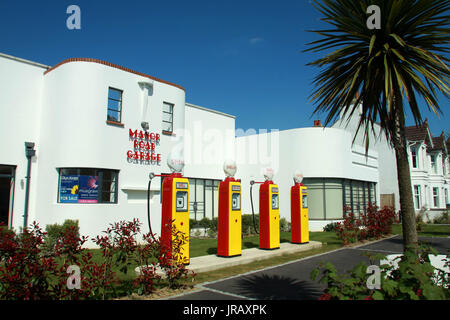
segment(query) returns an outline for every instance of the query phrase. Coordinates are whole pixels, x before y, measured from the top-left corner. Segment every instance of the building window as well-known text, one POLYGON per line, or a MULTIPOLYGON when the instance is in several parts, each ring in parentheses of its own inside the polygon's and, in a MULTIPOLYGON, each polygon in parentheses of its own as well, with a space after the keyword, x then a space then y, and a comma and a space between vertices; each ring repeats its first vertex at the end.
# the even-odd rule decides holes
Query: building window
POLYGON ((433 173, 437 174, 437 155, 431 155, 431 163, 432 171, 433 173))
POLYGON ((306 178, 302 181, 308 188, 308 203, 310 218, 312 220, 324 220, 343 219, 344 207, 352 212, 357 216, 361 213, 365 212, 369 203, 376 204, 376 196, 375 183, 371 182, 344 179, 324 178, 306 178))
POLYGON ((415 209, 418 210, 419 210, 421 206, 420 199, 421 198, 420 191, 420 186, 418 185, 414 185, 414 201, 415 209))
POLYGON ((207 179, 189 178, 189 182, 190 192, 189 196, 190 198, 189 208, 190 218, 196 220, 200 220, 206 218, 211 220, 218 217, 219 202, 218 204, 219 192, 219 188, 220 180, 207 179))
POLYGON ((109 87, 108 92, 107 118, 107 120, 113 122, 117 123, 121 123, 122 103, 122 97, 123 91, 113 88, 109 87))
POLYGON ((169 103, 164 102, 163 104, 162 115, 162 132, 167 134, 171 134, 173 131, 173 111, 174 105, 169 103))
POLYGON ((433 204, 435 208, 439 207, 439 188, 435 187, 433 187, 433 204))
POLYGON ((443 172, 444 176, 448 174, 448 159, 450 158, 446 157, 441 158, 444 160, 442 160, 443 162, 443 172))
POLYGON ((413 168, 417 168, 417 150, 415 146, 412 146, 411 148, 412 162, 412 166, 413 168))
POLYGON ((117 203, 117 191, 118 171, 115 170, 88 168, 61 168, 59 171, 59 180, 58 203, 80 203, 84 204, 95 203, 117 203))

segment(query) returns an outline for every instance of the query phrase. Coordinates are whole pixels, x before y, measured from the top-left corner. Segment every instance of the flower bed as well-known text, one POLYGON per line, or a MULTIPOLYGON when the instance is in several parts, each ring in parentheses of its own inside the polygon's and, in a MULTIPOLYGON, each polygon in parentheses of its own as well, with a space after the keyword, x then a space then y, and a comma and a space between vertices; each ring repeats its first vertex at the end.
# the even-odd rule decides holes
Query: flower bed
POLYGON ((179 262, 181 247, 187 239, 176 230, 172 230, 174 247, 172 248, 170 256, 166 254, 160 239, 149 233, 142 236, 144 243, 138 243, 142 224, 136 218, 132 221, 122 221, 112 224, 103 234, 92 239, 100 248, 101 254, 100 259, 95 259, 91 250, 82 248, 88 237, 80 236, 77 228, 73 225, 62 229, 56 239, 52 237, 50 245, 46 245, 47 235, 36 223, 19 234, 5 228, 0 228, 0 299, 29 300, 45 299, 49 300, 72 299, 109 299, 120 295, 117 288, 122 288, 122 293, 129 294, 133 293, 148 294, 152 292, 156 284, 161 284, 161 277, 156 274, 156 265, 162 265, 168 280, 167 285, 171 288, 182 286, 183 280, 196 275, 186 269, 184 264, 179 262), (117 273, 127 274, 129 267, 137 264, 147 266, 142 274, 128 284, 117 273))
POLYGON ((379 210, 377 206, 369 203, 365 213, 361 213, 358 218, 349 208, 344 208, 344 221, 337 223, 334 229, 337 234, 343 241, 345 245, 359 241, 370 239, 378 239, 385 235, 392 233, 392 225, 395 220, 395 213, 392 207, 384 207, 383 209, 379 210))

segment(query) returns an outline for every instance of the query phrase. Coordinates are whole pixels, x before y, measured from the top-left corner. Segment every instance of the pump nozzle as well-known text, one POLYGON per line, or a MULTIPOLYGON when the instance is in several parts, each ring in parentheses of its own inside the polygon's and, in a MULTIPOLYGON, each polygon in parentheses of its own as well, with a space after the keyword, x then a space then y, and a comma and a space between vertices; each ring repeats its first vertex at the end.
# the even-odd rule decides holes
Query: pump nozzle
POLYGON ((151 236, 156 243, 156 240, 153 234, 151 226, 150 211, 150 201, 151 183, 152 180, 155 176, 156 175, 152 172, 149 173, 149 178, 147 192, 147 214, 149 230, 151 236))
POLYGON ((252 189, 255 182, 256 181, 252 180, 250 182, 250 198, 252 213, 253 226, 256 234, 260 234, 259 233, 256 227, 255 216, 253 204, 253 194, 252 189))

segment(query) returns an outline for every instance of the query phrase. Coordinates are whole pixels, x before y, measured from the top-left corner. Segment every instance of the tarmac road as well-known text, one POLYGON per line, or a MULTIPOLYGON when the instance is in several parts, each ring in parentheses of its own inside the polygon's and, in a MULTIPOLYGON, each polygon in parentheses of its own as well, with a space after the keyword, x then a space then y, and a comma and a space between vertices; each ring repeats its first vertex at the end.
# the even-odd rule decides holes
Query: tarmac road
MULTIPOLYGON (((370 264, 368 257, 364 255, 365 252, 380 253, 387 255, 402 253, 403 248, 401 235, 390 238, 369 244, 351 248, 342 248, 331 252, 309 257, 261 270, 251 272, 199 285, 197 291, 169 298, 169 300, 292 300, 316 300, 322 293, 325 286, 312 281, 310 277, 312 270, 317 267, 320 262, 332 262, 340 273, 348 271, 362 261, 370 264)), ((441 254, 450 254, 450 237, 445 238, 439 237, 420 237, 420 241, 429 244, 441 254)))

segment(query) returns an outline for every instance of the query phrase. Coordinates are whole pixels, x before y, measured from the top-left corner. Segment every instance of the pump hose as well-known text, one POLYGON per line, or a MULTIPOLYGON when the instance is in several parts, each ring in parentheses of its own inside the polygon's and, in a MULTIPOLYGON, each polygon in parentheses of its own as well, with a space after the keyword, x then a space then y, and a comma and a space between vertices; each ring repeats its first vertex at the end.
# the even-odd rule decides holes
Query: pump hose
POLYGON ((151 236, 154 241, 156 242, 156 240, 153 234, 151 226, 150 211, 150 190, 152 178, 151 176, 149 179, 147 193, 147 214, 149 230, 151 236))
POLYGON ((254 183, 253 179, 251 182, 250 180, 250 196, 252 212, 253 224, 254 229, 256 234, 259 234, 259 232, 256 227, 255 217, 254 210, 253 202, 252 189, 254 183))

